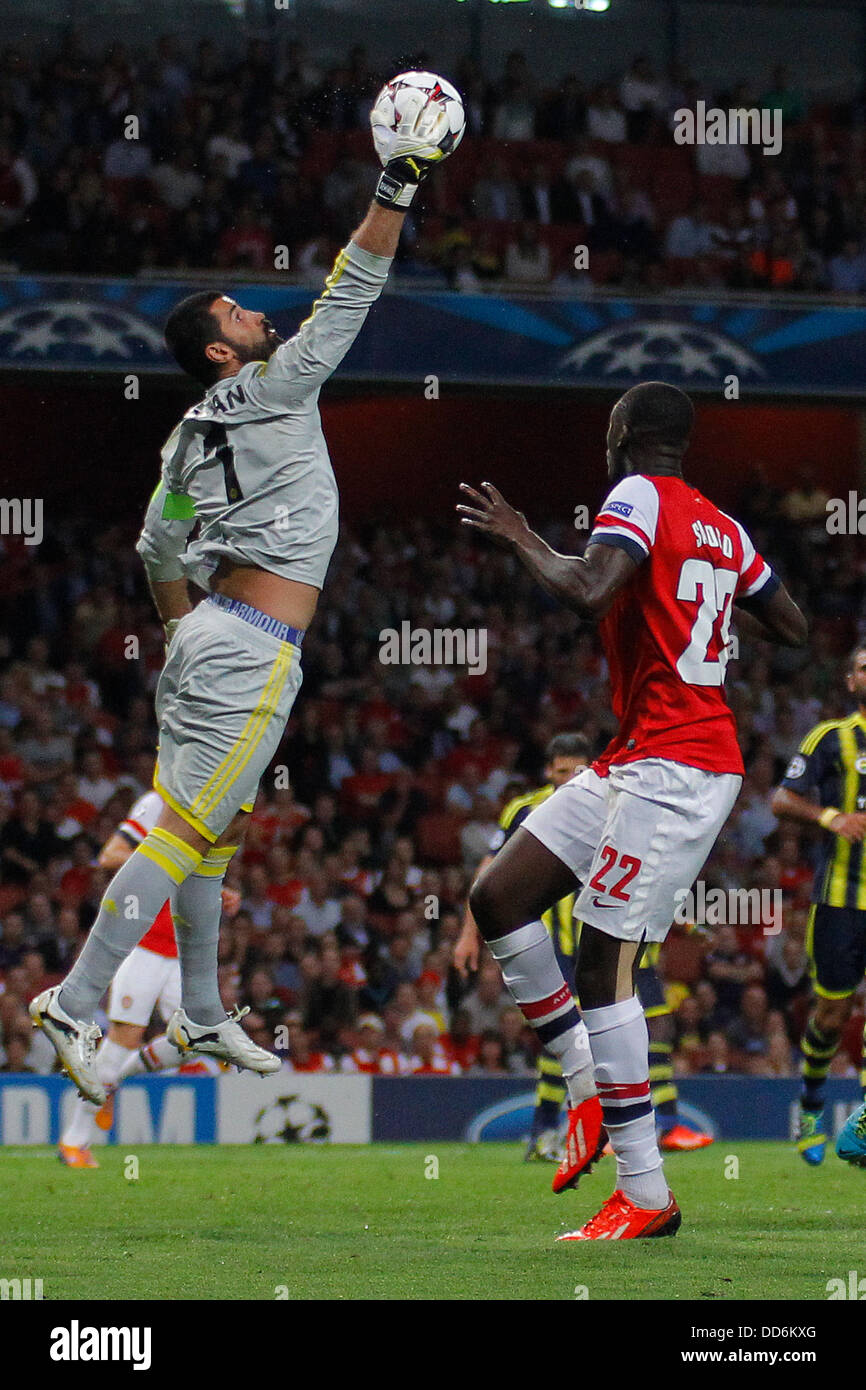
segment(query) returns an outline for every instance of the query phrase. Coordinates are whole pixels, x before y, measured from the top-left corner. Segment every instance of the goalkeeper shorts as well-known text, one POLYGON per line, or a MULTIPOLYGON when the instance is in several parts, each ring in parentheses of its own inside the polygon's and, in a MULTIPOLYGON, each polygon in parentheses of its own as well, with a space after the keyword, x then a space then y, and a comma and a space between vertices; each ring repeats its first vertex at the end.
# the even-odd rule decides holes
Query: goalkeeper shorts
POLYGON ((301 684, 300 643, 303 634, 243 603, 212 595, 181 620, 170 642, 155 698, 160 740, 153 785, 169 806, 210 842, 215 842, 239 810, 251 810, 261 777, 275 754, 301 684))

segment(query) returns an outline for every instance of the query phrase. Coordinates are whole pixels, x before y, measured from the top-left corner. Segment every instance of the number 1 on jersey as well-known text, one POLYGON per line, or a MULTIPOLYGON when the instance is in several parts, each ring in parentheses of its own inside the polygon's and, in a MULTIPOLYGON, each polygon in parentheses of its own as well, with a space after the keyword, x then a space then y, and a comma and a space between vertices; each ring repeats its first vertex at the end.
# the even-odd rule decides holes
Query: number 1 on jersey
POLYGON ((205 456, 213 452, 217 462, 223 467, 227 501, 231 503, 242 500, 243 494, 239 485, 235 469, 233 449, 229 443, 225 426, 215 422, 209 428, 204 439, 205 456))

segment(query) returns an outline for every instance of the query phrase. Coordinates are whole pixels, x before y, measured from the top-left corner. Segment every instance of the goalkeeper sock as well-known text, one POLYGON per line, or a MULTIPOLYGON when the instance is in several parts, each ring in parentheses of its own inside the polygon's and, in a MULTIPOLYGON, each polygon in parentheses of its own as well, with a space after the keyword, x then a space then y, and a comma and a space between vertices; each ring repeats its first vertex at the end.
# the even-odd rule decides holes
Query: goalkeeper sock
POLYGON ((59 1005, 74 1019, 89 1022, 119 966, 152 924, 164 904, 201 861, 202 855, 172 833, 156 826, 117 872, 105 892, 93 927, 77 960, 63 982, 58 997, 59 1005))
POLYGON ((183 1007, 190 1019, 200 1025, 218 1025, 226 1020, 226 1011, 220 998, 218 982, 218 948, 222 901, 221 897, 223 881, 230 860, 238 846, 214 846, 179 888, 173 913, 181 970, 183 1007))

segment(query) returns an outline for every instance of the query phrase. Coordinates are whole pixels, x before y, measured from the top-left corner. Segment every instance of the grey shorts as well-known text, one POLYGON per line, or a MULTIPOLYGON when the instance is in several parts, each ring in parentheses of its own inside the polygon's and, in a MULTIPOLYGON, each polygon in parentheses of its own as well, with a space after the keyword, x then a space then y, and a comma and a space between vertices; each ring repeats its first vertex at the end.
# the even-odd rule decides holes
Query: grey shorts
POLYGON ((209 841, 215 842, 239 810, 252 810, 260 779, 277 749, 302 680, 299 647, 206 599, 180 622, 171 641, 156 691, 155 704, 159 730, 159 744, 154 786, 167 804, 209 841))

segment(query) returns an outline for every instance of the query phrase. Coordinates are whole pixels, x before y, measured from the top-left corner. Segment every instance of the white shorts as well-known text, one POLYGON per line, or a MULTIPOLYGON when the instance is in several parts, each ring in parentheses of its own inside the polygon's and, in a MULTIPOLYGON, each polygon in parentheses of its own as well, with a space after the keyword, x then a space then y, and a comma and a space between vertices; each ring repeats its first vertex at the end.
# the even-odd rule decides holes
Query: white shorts
POLYGON ((155 1008, 165 1022, 181 1004, 181 980, 179 962, 176 957, 166 957, 137 945, 116 971, 110 990, 107 1014, 111 1022, 132 1024, 147 1027, 155 1008))
POLYGON ((683 894, 691 889, 732 809, 743 779, 737 774, 716 774, 665 759, 651 758, 612 767, 606 779, 587 769, 558 789, 529 815, 522 825, 574 872, 583 886, 575 904, 574 916, 617 938, 633 941, 661 942, 665 939, 683 894))

